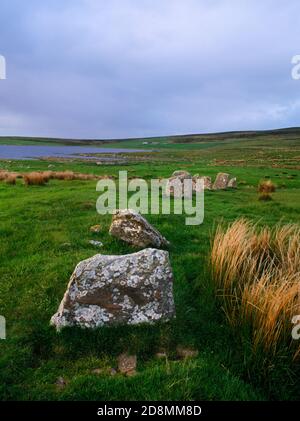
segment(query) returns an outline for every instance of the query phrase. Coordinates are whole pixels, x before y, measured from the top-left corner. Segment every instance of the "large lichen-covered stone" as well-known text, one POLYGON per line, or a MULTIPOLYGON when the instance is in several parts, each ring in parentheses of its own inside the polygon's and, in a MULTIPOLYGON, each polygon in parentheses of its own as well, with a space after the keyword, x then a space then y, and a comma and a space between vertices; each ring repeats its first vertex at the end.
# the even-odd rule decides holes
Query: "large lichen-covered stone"
POLYGON ((215 181, 213 185, 213 189, 215 190, 219 190, 226 189, 228 186, 229 178, 230 178, 229 174, 225 173, 218 173, 215 181))
POLYGON ((169 243, 144 217, 134 210, 125 209, 123 210, 117 210, 113 217, 109 232, 112 235, 132 245, 139 247, 168 247, 169 243))
POLYGON ((136 253, 119 256, 98 254, 78 264, 73 273, 57 313, 52 316, 51 323, 59 330, 66 326, 79 326, 89 328, 93 328, 106 325, 150 323, 160 320, 168 320, 176 315, 173 296, 173 275, 169 260, 169 255, 167 251, 148 248, 136 253))

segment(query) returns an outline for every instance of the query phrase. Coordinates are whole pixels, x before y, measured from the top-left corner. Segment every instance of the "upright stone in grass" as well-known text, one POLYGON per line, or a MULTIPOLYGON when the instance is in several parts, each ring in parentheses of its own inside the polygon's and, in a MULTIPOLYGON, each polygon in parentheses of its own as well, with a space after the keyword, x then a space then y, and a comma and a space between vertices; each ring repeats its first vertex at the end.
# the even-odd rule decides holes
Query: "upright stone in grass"
POLYGON ((160 320, 168 320, 175 316, 175 309, 173 297, 173 275, 169 260, 169 255, 167 251, 148 248, 136 253, 120 256, 98 254, 79 263, 73 273, 57 313, 51 319, 51 323, 59 330, 66 326, 79 326, 89 328, 93 328, 106 325, 150 323, 160 320))
POLYGON ((193 194, 193 183, 187 184, 185 188, 184 187, 184 181, 187 180, 191 180, 192 182, 192 178, 191 174, 186 171, 182 170, 178 171, 174 171, 172 175, 167 181, 165 192, 167 196, 172 196, 176 198, 180 199, 184 197, 187 198, 191 198, 193 194))
POLYGON ((231 178, 228 183, 228 188, 235 188, 233 189, 237 188, 237 178, 235 177, 233 178, 231 178))
POLYGON ((203 184, 204 190, 211 190, 212 188, 212 182, 211 177, 207 176, 204 176, 194 175, 192 179, 193 181, 193 191, 197 192, 198 191, 197 182, 199 180, 203 180, 203 184))
POLYGON ((230 178, 229 174, 225 173, 218 173, 215 181, 213 185, 213 190, 219 190, 226 189, 228 186, 229 178, 230 178))
POLYGON ((180 177, 184 179, 186 179, 191 178, 191 174, 187 171, 183 170, 177 170, 172 173, 172 177, 180 177))
POLYGON ((169 242, 141 215, 136 211, 128 209, 116 211, 113 217, 111 226, 109 230, 110 234, 132 245, 139 247, 155 247, 157 248, 169 246, 169 242))

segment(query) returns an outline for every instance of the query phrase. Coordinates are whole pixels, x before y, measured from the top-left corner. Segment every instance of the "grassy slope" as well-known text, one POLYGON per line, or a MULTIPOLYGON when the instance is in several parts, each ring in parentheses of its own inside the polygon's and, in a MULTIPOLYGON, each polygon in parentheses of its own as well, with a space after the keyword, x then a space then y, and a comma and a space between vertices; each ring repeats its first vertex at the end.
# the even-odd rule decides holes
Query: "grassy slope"
POLYGON ((300 139, 300 127, 288 128, 274 130, 254 131, 246 131, 226 132, 202 134, 173 135, 157 137, 121 139, 74 139, 58 138, 36 137, 4 136, 0 136, 0 144, 30 145, 51 144, 55 144, 92 145, 104 147, 115 147, 136 148, 140 148, 143 144, 143 148, 150 149, 156 148, 161 149, 196 149, 219 145, 222 146, 227 143, 230 144, 237 141, 247 142, 258 141, 259 143, 270 140, 273 142, 285 140, 296 140, 298 143, 300 139))
MULTIPOLYGON (((271 368, 267 379, 264 372, 254 369, 249 344, 243 342, 229 328, 210 287, 207 260, 214 224, 222 219, 229 222, 242 215, 270 225, 282 220, 286 222, 299 222, 300 202, 300 176, 297 168, 300 145, 293 139, 272 139, 262 137, 251 142, 237 141, 236 146, 226 144, 189 152, 186 145, 186 150, 176 151, 176 146, 166 153, 162 151, 145 158, 139 154, 140 163, 129 166, 96 166, 91 163, 75 163, 55 164, 55 169, 73 169, 77 171, 117 175, 119 169, 130 169, 130 174, 147 178, 168 175, 175 169, 186 168, 192 172, 214 176, 219 171, 228 171, 237 176, 242 183, 237 191, 208 192, 205 197, 205 220, 203 225, 194 227, 185 226, 183 216, 151 216, 147 218, 173 243, 170 251, 175 280, 174 289, 177 312, 177 319, 168 324, 150 327, 146 326, 96 330, 92 332, 78 329, 68 329, 58 335, 49 325, 50 316, 55 312, 65 290, 69 277, 78 261, 93 255, 98 251, 86 242, 92 238, 99 239, 105 244, 101 251, 106 254, 131 253, 134 249, 110 237, 108 231, 111 218, 97 215, 95 211, 95 182, 71 181, 51 181, 48 186, 25 188, 19 181, 17 186, 0 185, 0 313, 7 317, 7 341, 0 341, 1 399, 238 399, 299 399, 299 388, 292 373, 281 362, 271 368), (115 366, 116 355, 127 350, 138 354, 138 375, 133 378, 91 374, 94 368, 115 366), (263 176, 270 176, 281 188, 275 193, 273 203, 258 203, 255 187, 263 176), (178 344, 197 347, 200 356, 190 361, 175 360, 175 349, 178 344), (58 391, 53 384, 59 375, 69 380, 68 387, 58 391), (169 353, 169 361, 157 361, 154 355, 163 346, 169 353), (102 225, 102 233, 92 237, 88 228, 97 222, 102 225)), ((2 162, 1 167, 19 171, 47 168, 48 162, 2 162)))

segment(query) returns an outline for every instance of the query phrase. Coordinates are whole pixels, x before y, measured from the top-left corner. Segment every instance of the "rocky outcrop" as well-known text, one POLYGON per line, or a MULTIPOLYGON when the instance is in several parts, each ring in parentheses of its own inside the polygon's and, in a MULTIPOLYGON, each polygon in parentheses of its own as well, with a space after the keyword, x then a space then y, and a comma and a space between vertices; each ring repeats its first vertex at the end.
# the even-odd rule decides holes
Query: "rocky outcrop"
POLYGON ((213 185, 213 190, 219 190, 226 189, 228 186, 229 178, 230 178, 229 174, 225 173, 218 173, 215 181, 213 185))
POLYGON ((141 215, 137 212, 129 209, 117 210, 113 217, 109 232, 113 236, 118 238, 132 245, 139 247, 147 247, 151 246, 157 248, 169 246, 169 242, 141 215))
POLYGON ((51 319, 51 323, 59 330, 66 326, 78 326, 88 328, 94 328, 105 325, 151 323, 160 320, 168 320, 175 316, 175 309, 173 295, 173 275, 169 260, 169 255, 167 251, 148 248, 136 253, 120 256, 98 254, 86 260, 80 262, 75 268, 62 301, 57 312, 51 319))

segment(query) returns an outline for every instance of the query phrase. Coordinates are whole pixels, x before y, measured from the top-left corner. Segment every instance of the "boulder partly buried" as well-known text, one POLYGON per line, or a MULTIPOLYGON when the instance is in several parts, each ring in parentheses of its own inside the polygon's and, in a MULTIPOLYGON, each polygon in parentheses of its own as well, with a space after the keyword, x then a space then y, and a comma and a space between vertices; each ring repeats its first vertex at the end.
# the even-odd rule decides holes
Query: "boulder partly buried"
POLYGON ((168 247, 169 243, 144 217, 134 210, 126 209, 124 210, 117 210, 113 217, 109 232, 113 236, 118 238, 132 245, 139 247, 154 247, 158 248, 163 247, 168 247))
POLYGON ((213 190, 219 190, 226 189, 228 186, 229 178, 230 178, 229 174, 225 173, 218 173, 215 181, 213 185, 213 190))
POLYGON ((136 253, 119 256, 98 254, 78 264, 73 273, 57 313, 52 316, 51 323, 59 330, 66 326, 78 326, 88 328, 94 328, 107 325, 127 324, 132 325, 143 323, 152 323, 159 320, 168 320, 175 316, 175 308, 173 296, 173 275, 169 260, 169 255, 167 251, 148 248, 136 253))

